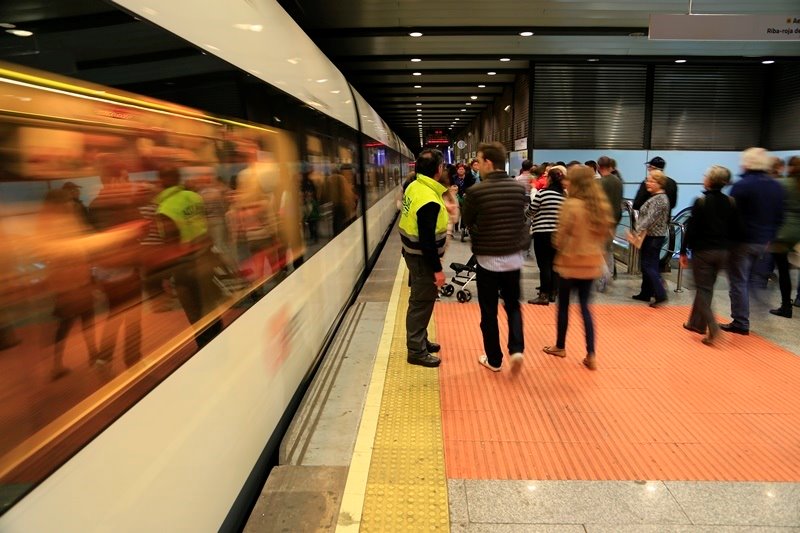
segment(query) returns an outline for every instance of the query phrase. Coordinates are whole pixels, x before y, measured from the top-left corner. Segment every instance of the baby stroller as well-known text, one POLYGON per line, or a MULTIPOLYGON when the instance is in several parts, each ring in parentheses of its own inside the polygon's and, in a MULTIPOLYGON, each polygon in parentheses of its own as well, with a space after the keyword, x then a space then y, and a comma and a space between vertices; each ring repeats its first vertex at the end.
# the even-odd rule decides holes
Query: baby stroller
POLYGON ((475 280, 476 276, 476 270, 477 260, 473 254, 466 264, 452 262, 450 268, 454 270, 455 274, 449 283, 441 287, 440 292, 440 296, 451 296, 455 291, 458 303, 464 303, 472 300, 472 294, 467 288, 468 284, 475 280), (456 293, 454 285, 462 287, 456 293))

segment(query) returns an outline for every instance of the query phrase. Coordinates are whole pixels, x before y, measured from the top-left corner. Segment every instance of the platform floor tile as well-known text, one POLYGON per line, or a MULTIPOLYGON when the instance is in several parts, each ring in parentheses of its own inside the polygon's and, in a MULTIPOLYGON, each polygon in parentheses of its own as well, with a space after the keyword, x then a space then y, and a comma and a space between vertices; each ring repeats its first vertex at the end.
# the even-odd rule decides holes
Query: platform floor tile
POLYGON ((450 531, 449 520, 438 372, 434 369, 410 365, 406 361, 405 334, 405 320, 408 298, 408 283, 403 283, 399 298, 394 330, 366 488, 360 532, 416 531, 450 531))
MULTIPOLYGON (((597 341, 598 371, 589 371, 580 364, 585 354, 583 324, 576 304, 572 308, 564 360, 541 352, 543 346, 555 343, 555 306, 522 305, 526 346, 522 371, 514 376, 504 363, 502 372, 492 374, 476 362, 482 351, 479 305, 442 302, 436 305, 435 317, 443 360, 439 373, 447 477, 451 479, 794 481, 800 481, 800 357, 754 334, 746 337, 722 333, 714 347, 702 345, 700 336, 681 328, 690 310, 680 305, 653 309, 642 306, 597 304, 593 306, 597 341)), ((506 343, 505 316, 500 310, 501 342, 506 343)))

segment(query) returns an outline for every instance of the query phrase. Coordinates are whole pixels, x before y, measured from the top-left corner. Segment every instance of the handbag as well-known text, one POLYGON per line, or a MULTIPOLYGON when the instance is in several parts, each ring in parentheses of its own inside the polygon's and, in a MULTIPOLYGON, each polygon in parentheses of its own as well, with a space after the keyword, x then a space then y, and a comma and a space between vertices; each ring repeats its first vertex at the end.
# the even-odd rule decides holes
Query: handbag
POLYGON ((641 248, 644 239, 646 235, 645 231, 634 233, 628 231, 626 234, 626 239, 634 248, 639 249, 641 248))

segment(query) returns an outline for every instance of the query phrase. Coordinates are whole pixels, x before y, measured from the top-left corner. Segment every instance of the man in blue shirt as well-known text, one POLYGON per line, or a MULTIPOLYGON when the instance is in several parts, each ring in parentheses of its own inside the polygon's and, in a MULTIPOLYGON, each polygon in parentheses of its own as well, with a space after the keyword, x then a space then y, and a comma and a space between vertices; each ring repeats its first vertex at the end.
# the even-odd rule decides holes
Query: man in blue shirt
POLYGON ((770 175, 772 160, 769 153, 763 148, 753 147, 742 152, 741 161, 743 172, 740 179, 733 186, 729 195, 735 199, 743 224, 743 232, 731 251, 728 272, 732 322, 720 325, 721 330, 742 335, 748 335, 750 326, 749 317, 749 280, 754 265, 766 251, 768 243, 773 240, 783 220, 783 206, 785 199, 785 191, 781 184, 770 175))

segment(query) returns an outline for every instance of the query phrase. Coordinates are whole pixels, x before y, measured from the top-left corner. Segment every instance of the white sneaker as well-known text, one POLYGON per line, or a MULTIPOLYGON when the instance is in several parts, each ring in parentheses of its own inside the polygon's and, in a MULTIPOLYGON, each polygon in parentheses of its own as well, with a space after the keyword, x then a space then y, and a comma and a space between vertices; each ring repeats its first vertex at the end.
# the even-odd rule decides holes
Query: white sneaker
POLYGON ((513 374, 517 374, 521 369, 522 364, 524 360, 524 356, 522 352, 517 352, 509 355, 509 361, 510 369, 513 374))
POLYGON ((494 372, 500 372, 501 368, 492 366, 489 364, 487 355, 483 354, 479 356, 478 360, 479 364, 480 364, 485 367, 494 372))

